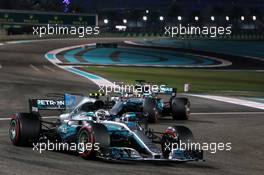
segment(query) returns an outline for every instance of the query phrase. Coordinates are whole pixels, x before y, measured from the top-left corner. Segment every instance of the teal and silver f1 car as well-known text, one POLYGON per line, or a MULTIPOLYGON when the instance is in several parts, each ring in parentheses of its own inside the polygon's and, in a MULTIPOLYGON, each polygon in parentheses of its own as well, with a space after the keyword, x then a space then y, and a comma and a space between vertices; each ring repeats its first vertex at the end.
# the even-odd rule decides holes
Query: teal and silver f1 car
POLYGON ((173 119, 178 120, 187 120, 190 116, 190 101, 185 97, 180 97, 176 96, 177 94, 177 89, 169 87, 164 85, 163 87, 158 89, 158 92, 151 92, 149 88, 148 90, 149 84, 142 80, 137 80, 137 86, 143 87, 144 91, 140 93, 132 93, 121 96, 111 97, 115 100, 115 104, 109 112, 113 116, 119 117, 128 112, 142 112, 148 115, 148 123, 157 123, 158 118, 166 116, 172 116, 173 119))
POLYGON ((71 113, 60 116, 58 122, 43 121, 38 111, 41 109, 55 109, 64 108, 65 104, 59 100, 45 101, 37 99, 31 101, 31 107, 33 110, 29 113, 19 113, 12 116, 9 129, 10 139, 14 145, 20 146, 25 145, 31 145, 40 142, 47 142, 83 145, 77 148, 76 152, 86 159, 100 159, 114 161, 114 160, 133 161, 159 161, 184 162, 198 160, 203 160, 203 150, 181 148, 180 143, 192 142, 193 136, 191 131, 187 127, 181 126, 174 126, 166 128, 163 132, 156 132, 148 128, 148 125, 142 113, 124 113, 121 118, 116 118, 113 122, 105 109, 101 109, 97 99, 87 97, 83 97, 71 113), (89 150, 85 148, 87 144, 92 145, 89 150))

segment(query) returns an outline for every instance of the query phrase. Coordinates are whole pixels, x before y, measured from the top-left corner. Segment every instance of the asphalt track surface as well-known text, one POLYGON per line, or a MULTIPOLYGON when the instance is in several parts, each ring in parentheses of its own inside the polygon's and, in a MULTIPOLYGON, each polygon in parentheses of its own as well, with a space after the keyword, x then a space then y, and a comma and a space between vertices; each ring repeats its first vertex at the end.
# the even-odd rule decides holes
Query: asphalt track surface
MULTIPOLYGON (((205 154, 206 162, 193 162, 181 164, 128 163, 92 161, 83 160, 79 156, 67 153, 45 151, 44 153, 40 154, 36 151, 32 151, 32 148, 18 147, 11 145, 8 135, 9 120, 0 120, 0 174, 21 174, 25 175, 38 174, 109 174, 122 174, 126 175, 149 174, 153 175, 158 174, 218 174, 263 174, 264 166, 264 155, 263 151, 264 139, 264 112, 256 109, 195 97, 190 97, 193 113, 190 120, 186 121, 174 121, 169 118, 162 118, 159 123, 151 126, 155 130, 160 131, 164 130, 167 126, 178 124, 188 126, 193 132, 198 142, 232 142, 232 151, 219 151, 214 154, 207 152, 205 154)), ((8 117, 15 112, 28 111, 27 99, 34 97, 41 97, 48 93, 55 92, 61 93, 66 92, 86 93, 89 91, 97 90, 97 87, 88 80, 60 69, 51 64, 44 58, 44 54, 50 50, 63 47, 93 42, 92 40, 55 40, 30 43, 16 44, 12 44, 0 46, 0 62, 1 66, 0 71, 0 119, 8 117)))

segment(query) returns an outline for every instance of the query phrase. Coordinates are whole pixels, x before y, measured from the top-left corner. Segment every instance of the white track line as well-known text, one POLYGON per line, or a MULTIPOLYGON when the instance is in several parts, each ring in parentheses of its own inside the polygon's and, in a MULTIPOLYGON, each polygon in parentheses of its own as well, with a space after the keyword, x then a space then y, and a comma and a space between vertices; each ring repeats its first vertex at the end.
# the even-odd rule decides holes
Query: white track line
POLYGON ((55 70, 48 66, 44 65, 43 64, 43 68, 52 72, 57 72, 55 70))
POLYGON ((240 55, 243 57, 244 57, 257 60, 260 61, 264 61, 264 59, 262 58, 251 56, 246 56, 240 55))
POLYGON ((39 73, 40 69, 35 66, 31 64, 30 63, 30 67, 36 71, 38 71, 39 73))
MULTIPOLYGON (((204 112, 202 113, 191 113, 191 115, 264 115, 264 112, 204 112)), ((58 116, 48 116, 44 117, 41 118, 45 119, 55 119, 60 117, 58 116)), ((6 121, 11 120, 11 118, 0 118, 0 121, 6 121)))
POLYGON ((45 117, 41 117, 45 119, 50 119, 59 118, 59 116, 47 116, 45 117))
POLYGON ((264 103, 257 102, 253 101, 246 100, 235 98, 219 96, 209 95, 199 95, 191 94, 187 94, 187 95, 203 98, 219 101, 233 104, 244 106, 250 107, 258 109, 260 109, 264 110, 264 103))
POLYGON ((101 86, 101 85, 108 86, 113 86, 113 83, 108 80, 103 78, 104 77, 97 76, 97 75, 82 71, 77 69, 72 66, 67 66, 57 65, 61 63, 63 63, 55 56, 61 52, 69 50, 74 49, 81 47, 92 46, 96 45, 96 43, 92 43, 90 44, 77 45, 73 46, 67 47, 57 49, 50 51, 49 52, 45 54, 46 59, 56 66, 65 70, 86 78, 95 83, 96 85, 101 86), (93 77, 98 77, 96 78, 91 78, 93 77))
MULTIPOLYGON (((41 118, 45 119, 49 119, 60 118, 57 116, 48 116, 44 117, 41 118)), ((0 121, 6 121, 11 120, 11 118, 0 118, 0 121)))
POLYGON ((0 118, 0 121, 10 120, 12 118, 0 118))
POLYGON ((191 113, 191 115, 263 115, 264 113, 264 112, 210 112, 212 113, 208 112, 209 113, 205 112, 201 112, 203 113, 191 113))

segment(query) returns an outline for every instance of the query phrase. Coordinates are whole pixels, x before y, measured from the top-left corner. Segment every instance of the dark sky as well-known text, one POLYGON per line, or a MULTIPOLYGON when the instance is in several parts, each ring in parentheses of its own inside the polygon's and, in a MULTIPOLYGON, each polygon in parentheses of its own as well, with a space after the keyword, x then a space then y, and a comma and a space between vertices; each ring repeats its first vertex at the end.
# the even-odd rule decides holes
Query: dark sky
MULTIPOLYGON (((67 0, 71 2, 70 8, 77 11, 86 12, 95 11, 103 9, 140 9, 147 10, 145 9, 153 10, 151 9, 157 10, 161 10, 165 12, 171 7, 173 3, 178 5, 182 9, 188 11, 198 10, 202 10, 213 7, 221 7, 225 9, 229 9, 231 7, 241 7, 245 9, 256 9, 263 12, 264 6, 264 0, 67 0)), ((0 8, 7 9, 17 9, 30 10, 30 8, 38 10, 57 11, 62 10, 63 6, 62 4, 63 0, 0 0, 0 8), (38 6, 36 4, 42 4, 38 6), (31 4, 34 3, 34 6, 31 4)))
POLYGON ((173 1, 177 3, 181 6, 192 8, 200 7, 213 6, 217 5, 218 6, 229 6, 233 5, 245 7, 257 7, 264 6, 264 0, 86 0, 87 5, 93 8, 95 7, 100 8, 149 8, 165 8, 170 6, 170 5, 173 1))

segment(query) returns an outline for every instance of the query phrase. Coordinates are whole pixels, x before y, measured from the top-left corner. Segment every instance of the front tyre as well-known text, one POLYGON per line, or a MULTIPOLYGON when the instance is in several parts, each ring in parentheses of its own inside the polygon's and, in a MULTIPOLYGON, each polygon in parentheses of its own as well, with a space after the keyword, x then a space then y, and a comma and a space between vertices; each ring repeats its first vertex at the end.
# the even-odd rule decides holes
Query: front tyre
POLYGON ((85 159, 93 159, 95 156, 94 145, 95 141, 94 136, 92 133, 91 128, 87 127, 82 127, 79 132, 78 135, 77 139, 78 147, 78 151, 81 157, 85 159), (87 145, 88 147, 90 144, 90 146, 87 150, 87 145))
POLYGON ((85 159, 95 159, 97 154, 101 153, 102 154, 106 151, 107 151, 110 145, 110 137, 107 130, 106 126, 102 125, 104 124, 96 123, 90 123, 89 125, 85 126, 84 126, 80 129, 77 137, 78 149, 80 156, 85 159))
POLYGON ((192 131, 188 128, 184 126, 171 126, 166 129, 162 135, 161 140, 161 148, 163 156, 166 159, 168 159, 172 153, 172 149, 176 149, 175 148, 176 145, 178 149, 180 149, 182 145, 181 144, 187 145, 193 142, 194 141, 194 137, 192 131))

